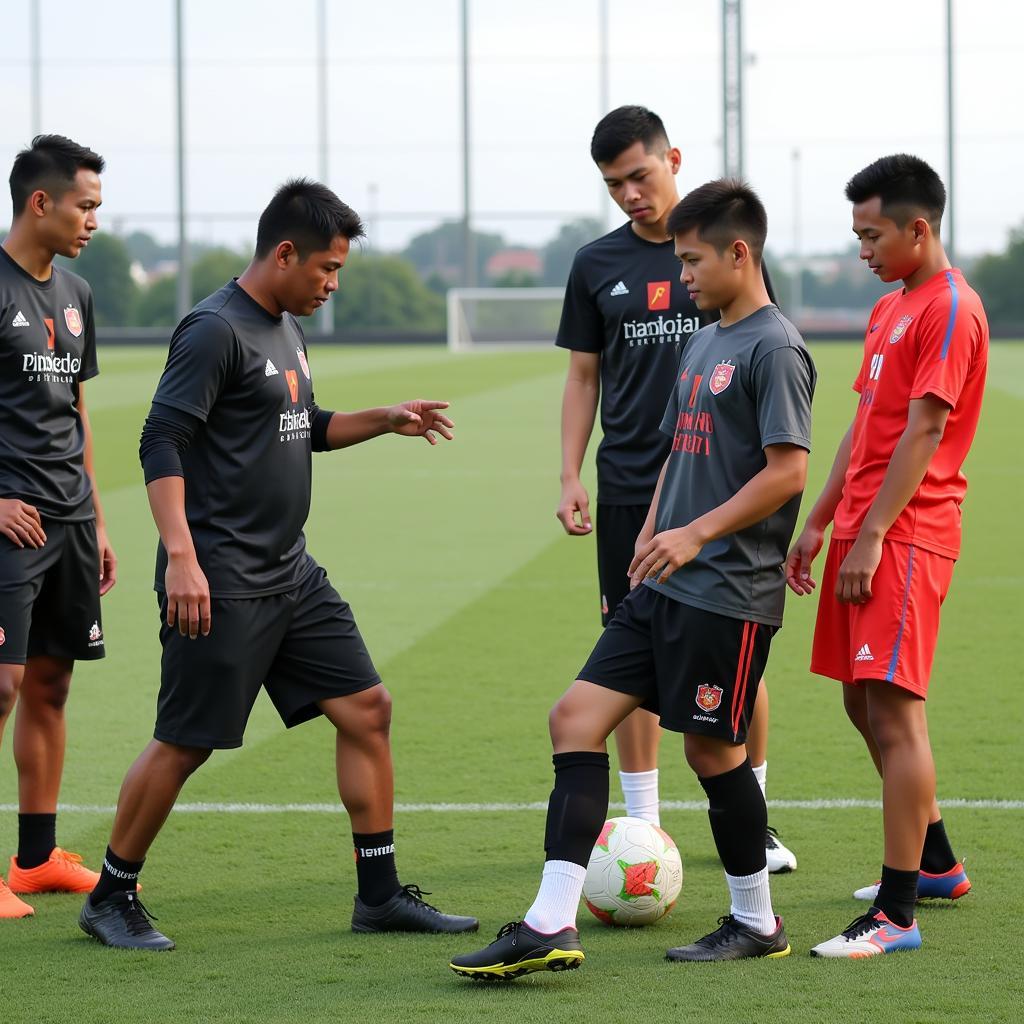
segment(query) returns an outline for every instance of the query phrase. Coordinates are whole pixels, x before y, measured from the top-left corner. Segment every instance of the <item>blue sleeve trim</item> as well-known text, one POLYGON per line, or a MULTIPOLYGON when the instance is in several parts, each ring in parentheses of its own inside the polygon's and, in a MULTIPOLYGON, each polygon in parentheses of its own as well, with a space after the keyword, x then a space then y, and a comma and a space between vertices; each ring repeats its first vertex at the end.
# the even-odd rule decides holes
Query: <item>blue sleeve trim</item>
POLYGON ((945 359, 946 357, 953 333, 958 306, 958 292, 953 275, 951 271, 946 271, 946 277, 951 293, 951 304, 948 322, 946 332, 941 350, 940 359, 945 359))

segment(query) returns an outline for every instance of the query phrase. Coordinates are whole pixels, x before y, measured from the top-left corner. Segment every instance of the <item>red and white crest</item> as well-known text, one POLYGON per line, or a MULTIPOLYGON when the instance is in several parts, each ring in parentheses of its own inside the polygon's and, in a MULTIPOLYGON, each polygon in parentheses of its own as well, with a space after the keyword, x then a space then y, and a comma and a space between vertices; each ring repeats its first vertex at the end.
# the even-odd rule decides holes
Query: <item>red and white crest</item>
POLYGON ((0 626, 0 646, 4 645, 6 637, 4 629, 0 626))
POLYGON ((733 378, 735 367, 734 363, 724 362, 716 365, 709 379, 709 389, 713 395, 719 395, 729 386, 733 378))
POLYGON ((701 709, 707 712, 714 711, 720 706, 723 693, 723 688, 713 684, 699 684, 696 696, 696 703, 701 709))
POLYGON ((310 370, 305 352, 300 348, 296 348, 296 353, 301 369, 307 380, 311 380, 310 370))
POLYGON ((903 336, 911 323, 913 319, 913 315, 905 315, 899 321, 893 330, 889 338, 889 344, 896 344, 903 336))
POLYGON ((65 321, 67 328, 72 335, 77 338, 83 333, 83 323, 79 309, 69 304, 63 311, 65 321))

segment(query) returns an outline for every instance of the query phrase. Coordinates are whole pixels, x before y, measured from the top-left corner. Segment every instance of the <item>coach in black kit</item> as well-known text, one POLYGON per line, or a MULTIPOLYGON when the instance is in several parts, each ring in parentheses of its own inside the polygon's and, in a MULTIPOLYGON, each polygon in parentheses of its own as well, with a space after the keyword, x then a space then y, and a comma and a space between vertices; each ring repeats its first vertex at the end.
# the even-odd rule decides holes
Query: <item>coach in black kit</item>
POLYGON ((337 769, 339 793, 352 821, 358 885, 351 928, 360 932, 476 930, 476 919, 443 914, 423 901, 418 886, 401 886, 394 864, 392 767, 389 744, 390 701, 363 642, 350 609, 306 550, 302 530, 310 508, 311 452, 347 447, 388 432, 428 439, 453 437, 444 402, 416 401, 353 413, 330 413, 315 404, 303 333, 294 317, 313 314, 334 292, 352 240, 364 234, 359 217, 323 185, 299 179, 282 186, 260 219, 254 260, 243 274, 203 301, 178 325, 143 434, 140 451, 153 515, 160 533, 156 578, 161 613, 162 674, 154 738, 126 775, 100 879, 81 912, 80 927, 105 945, 159 950, 173 948, 173 942, 154 928, 136 893, 142 862, 186 780, 217 749, 241 746, 247 718, 262 685, 288 728, 324 714, 338 730, 337 769))

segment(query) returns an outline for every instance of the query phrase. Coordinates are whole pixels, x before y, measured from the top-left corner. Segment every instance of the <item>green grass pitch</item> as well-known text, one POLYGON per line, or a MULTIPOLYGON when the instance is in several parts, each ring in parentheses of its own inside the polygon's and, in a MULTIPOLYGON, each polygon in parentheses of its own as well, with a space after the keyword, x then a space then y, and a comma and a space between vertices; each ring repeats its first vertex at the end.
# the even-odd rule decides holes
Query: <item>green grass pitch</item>
MULTIPOLYGON (((356 936, 347 931, 354 879, 347 819, 340 810, 279 810, 283 804, 335 804, 332 736, 322 721, 286 733, 261 698, 241 750, 217 754, 186 787, 187 804, 261 804, 265 811, 183 810, 171 815, 144 872, 144 899, 179 946, 173 954, 132 954, 100 948, 77 930, 78 896, 33 897, 34 919, 0 923, 0 1023, 190 1022, 479 1021, 923 1022, 1018 1021, 1022 1015, 1022 700, 1019 656, 1024 562, 1018 530, 1023 503, 1020 423, 1024 412, 1024 345, 994 345, 983 423, 968 468, 964 552, 949 596, 929 707, 941 799, 1016 802, 1010 807, 950 805, 945 815, 956 851, 966 854, 975 892, 956 905, 922 908, 923 950, 861 964, 813 961, 806 951, 860 913, 851 891, 876 878, 881 854, 880 812, 872 808, 785 806, 786 801, 877 800, 880 791, 865 752, 843 717, 838 686, 807 674, 814 601, 791 599, 768 669, 772 702, 769 786, 770 818, 799 857, 799 870, 772 883, 795 952, 787 959, 723 965, 669 965, 663 949, 703 934, 729 906, 704 812, 669 809, 663 822, 682 850, 686 878, 679 906, 657 926, 630 932, 605 929, 581 914, 587 963, 573 975, 538 975, 504 986, 477 986, 448 972, 447 957, 474 947, 529 905, 542 864, 542 811, 424 810, 419 804, 543 803, 551 787, 546 711, 585 659, 599 628, 593 539, 565 538, 556 522, 559 402, 566 359, 556 351, 459 355, 419 349, 316 349, 311 354, 318 399, 327 407, 354 408, 414 397, 450 398, 458 439, 435 449, 407 439, 383 438, 346 452, 317 456, 308 545, 350 602, 395 702, 394 747, 398 789, 397 842, 401 876, 426 888, 441 907, 481 917, 479 938, 356 936)), ((120 779, 151 733, 158 678, 157 612, 151 587, 155 537, 136 456, 139 432, 163 359, 156 348, 101 351, 102 375, 87 388, 110 532, 120 559, 120 582, 104 603, 107 661, 79 667, 73 688, 59 842, 99 864, 120 779)), ((809 497, 817 493, 854 406, 855 345, 814 345, 819 374, 809 497)), ((664 798, 697 802, 702 794, 683 763, 679 738, 667 735, 661 753, 664 798)), ((14 853, 16 786, 9 732, 0 763, 0 853, 14 853)))

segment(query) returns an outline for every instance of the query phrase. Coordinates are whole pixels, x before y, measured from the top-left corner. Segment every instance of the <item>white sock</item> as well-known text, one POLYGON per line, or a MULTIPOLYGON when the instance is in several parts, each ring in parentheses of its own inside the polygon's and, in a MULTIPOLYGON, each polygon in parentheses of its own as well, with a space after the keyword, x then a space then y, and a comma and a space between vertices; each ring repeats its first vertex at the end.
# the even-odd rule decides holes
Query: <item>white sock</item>
POLYGON ((545 862, 539 891, 533 904, 525 916, 524 921, 530 928, 545 934, 551 934, 576 925, 576 918, 587 868, 571 862, 554 860, 545 862))
POLYGON ((760 766, 752 766, 752 770, 766 800, 766 791, 767 759, 760 766))
POLYGON ((731 896, 731 913, 736 919, 756 932, 765 935, 773 934, 778 926, 771 902, 768 871, 766 866, 759 872, 746 876, 732 876, 725 873, 731 896))
POLYGON ((628 816, 638 818, 660 827, 658 776, 659 772, 657 768, 646 772, 619 772, 621 784, 628 816))

